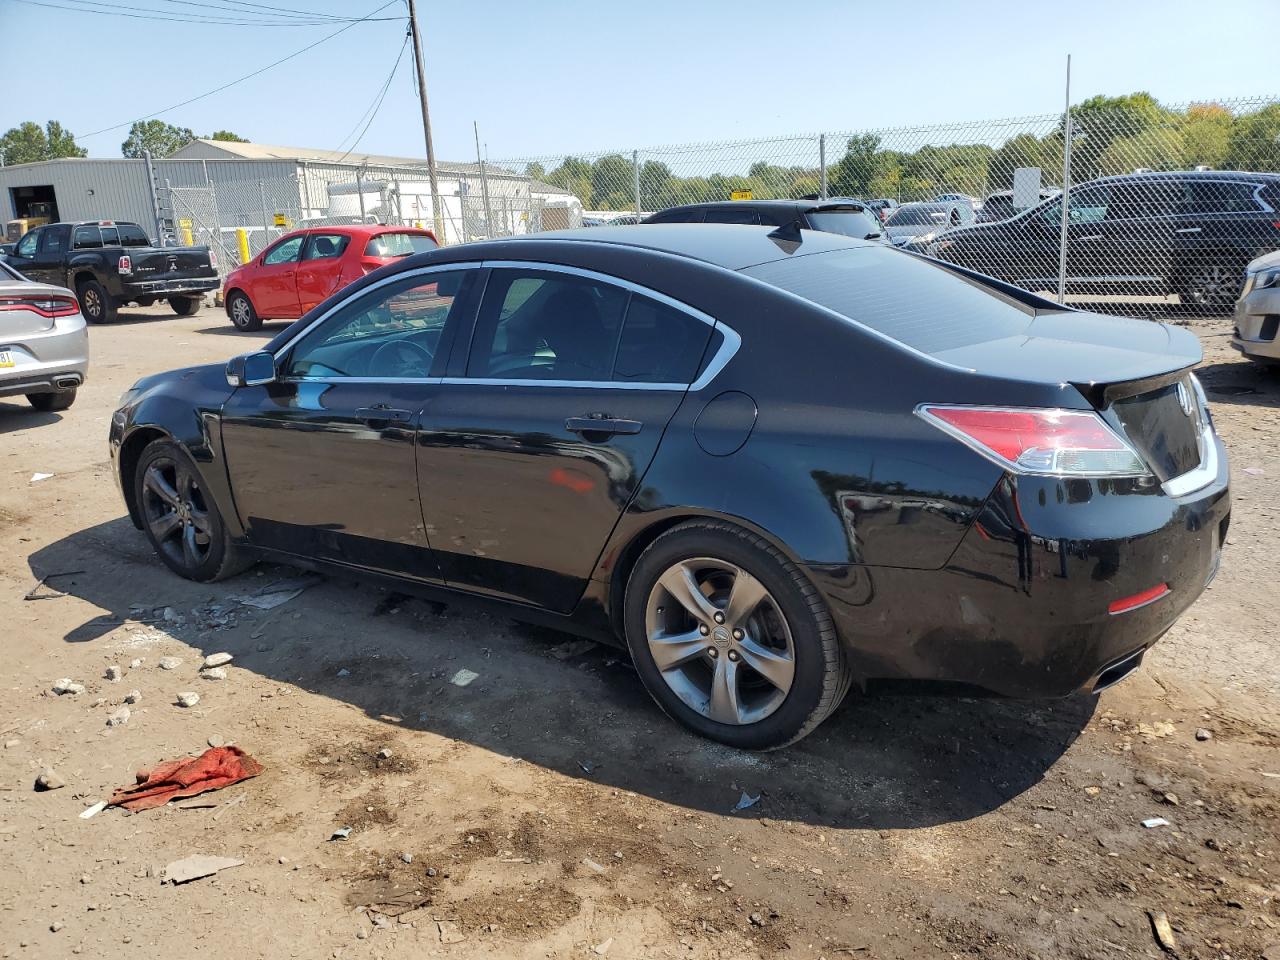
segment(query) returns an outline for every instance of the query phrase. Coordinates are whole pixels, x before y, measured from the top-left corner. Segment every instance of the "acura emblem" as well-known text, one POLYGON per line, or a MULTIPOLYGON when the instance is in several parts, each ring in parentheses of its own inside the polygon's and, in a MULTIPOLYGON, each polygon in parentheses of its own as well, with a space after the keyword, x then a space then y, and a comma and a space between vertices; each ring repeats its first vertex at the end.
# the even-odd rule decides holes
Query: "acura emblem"
POLYGON ((1185 383, 1180 381, 1177 385, 1176 392, 1181 407, 1184 413, 1187 417, 1191 417, 1193 413, 1193 406, 1191 392, 1187 387, 1185 383))

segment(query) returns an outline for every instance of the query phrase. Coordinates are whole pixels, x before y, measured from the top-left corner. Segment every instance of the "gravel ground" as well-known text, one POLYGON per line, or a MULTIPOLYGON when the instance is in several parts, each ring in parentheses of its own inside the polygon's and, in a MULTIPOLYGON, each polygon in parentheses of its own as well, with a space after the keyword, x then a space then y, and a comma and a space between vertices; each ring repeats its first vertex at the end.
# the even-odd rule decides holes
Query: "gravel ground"
POLYGON ((140 374, 241 353, 273 334, 237 335, 217 309, 180 319, 153 307, 92 331, 92 377, 70 412, 38 415, 19 402, 0 401, 0 663, 0 957, 113 954, 285 957, 719 957, 1280 958, 1280 728, 1276 593, 1271 585, 1280 471, 1280 377, 1254 368, 1229 350, 1226 321, 1192 322, 1205 345, 1204 381, 1233 460, 1234 518, 1220 577, 1128 681, 1101 696, 1041 704, 900 697, 852 699, 813 736, 782 754, 740 754, 684 734, 657 711, 618 652, 554 633, 329 577, 270 612, 236 600, 296 572, 265 566, 219 585, 194 585, 168 574, 125 518, 106 455, 107 421, 118 397, 140 374), (204 798, 218 806, 77 816, 143 767, 204 749, 207 742, 236 742, 266 766, 263 775, 204 798), (162 866, 194 853, 231 857, 244 864, 178 887, 162 883, 162 866), (57 599, 23 601, 38 576, 64 571, 57 599), (232 653, 223 681, 198 676, 203 656, 232 653), (106 725, 133 689, 141 692, 125 725, 106 725), (49 766, 66 786, 38 793, 32 783, 49 766), (50 688, 66 676, 87 690, 58 697, 50 688), (479 675, 465 688, 449 682, 461 668, 479 675), (180 691, 200 693, 196 707, 175 705, 180 691), (734 812, 743 792, 760 802, 734 812))

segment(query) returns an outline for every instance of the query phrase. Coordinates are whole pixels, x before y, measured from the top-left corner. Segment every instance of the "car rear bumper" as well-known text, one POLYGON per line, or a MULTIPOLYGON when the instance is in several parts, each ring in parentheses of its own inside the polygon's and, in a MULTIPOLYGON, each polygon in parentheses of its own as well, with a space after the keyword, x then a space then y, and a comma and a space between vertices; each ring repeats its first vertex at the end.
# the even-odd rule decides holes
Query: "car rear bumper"
POLYGON ((1237 303, 1235 313, 1235 328, 1231 346, 1248 356, 1280 361, 1280 288, 1269 287, 1262 289, 1255 289, 1237 303))
POLYGON ((158 296, 192 294, 199 294, 213 290, 217 290, 221 282, 219 276, 204 278, 188 278, 169 280, 143 281, 130 281, 122 284, 124 296, 130 298, 137 295, 158 296))
POLYGON ((85 379, 88 369, 88 338, 86 325, 82 315, 58 318, 49 330, 25 334, 14 340, 0 340, 0 350, 9 354, 13 367, 0 367, 0 397, 40 393, 62 392, 77 387, 85 379))
POLYGON ((1027 477, 1003 479, 944 568, 932 571, 848 566, 814 566, 808 570, 826 599, 858 680, 926 680, 1010 697, 1059 697, 1082 691, 1099 691, 1126 676, 1215 576, 1231 513, 1226 451, 1218 438, 1218 475, 1208 485, 1181 498, 1168 497, 1156 485, 1137 490, 1131 481, 1075 480, 1027 477), (1164 584, 1169 592, 1145 604, 1112 614, 1110 607, 1164 584))

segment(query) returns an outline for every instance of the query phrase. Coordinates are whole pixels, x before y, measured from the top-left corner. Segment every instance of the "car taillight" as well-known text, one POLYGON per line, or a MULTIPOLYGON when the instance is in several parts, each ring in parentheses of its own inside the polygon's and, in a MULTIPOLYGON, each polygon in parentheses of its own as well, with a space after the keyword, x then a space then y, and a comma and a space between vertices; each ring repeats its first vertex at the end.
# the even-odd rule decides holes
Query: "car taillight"
POLYGON ((74 297, 58 295, 38 295, 0 296, 0 311, 9 311, 24 310, 31 311, 50 319, 73 315, 79 312, 79 305, 74 297))
POLYGON ((209 259, 210 267, 216 271, 218 267, 218 264, 216 252, 210 249, 209 255, 209 259))
POLYGON ((118 260, 118 272, 123 275, 131 274, 132 270, 130 255, 121 255, 118 260))
POLYGON ((1147 476, 1150 472, 1136 451, 1094 412, 1062 409, 1008 408, 925 404, 916 409, 919 416, 1013 473, 1070 477, 1075 476, 1147 476))

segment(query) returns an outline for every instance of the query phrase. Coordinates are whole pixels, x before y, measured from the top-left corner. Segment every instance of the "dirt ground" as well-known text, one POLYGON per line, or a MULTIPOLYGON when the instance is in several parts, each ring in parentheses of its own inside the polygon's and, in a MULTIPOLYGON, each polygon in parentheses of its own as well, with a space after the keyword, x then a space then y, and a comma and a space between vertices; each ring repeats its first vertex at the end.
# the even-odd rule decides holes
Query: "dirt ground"
POLYGON ((38 415, 20 402, 0 402, 0 956, 408 957, 977 958, 1280 958, 1280 665, 1274 563, 1280 507, 1280 376, 1256 370, 1229 349, 1227 321, 1193 322, 1207 353, 1202 375, 1233 461, 1234 519, 1219 578, 1128 681, 1098 697, 1039 704, 901 697, 852 698, 811 738, 770 756, 735 752, 685 734, 657 711, 618 652, 497 618, 331 578, 268 612, 237 600, 297 572, 266 566, 215 586, 187 583, 166 571, 125 517, 107 458, 107 424, 118 397, 141 374, 242 353, 271 336, 236 334, 218 309, 178 319, 159 306, 92 330, 92 376, 70 412, 38 415), (263 775, 203 798, 214 806, 77 816, 146 766, 203 750, 208 742, 236 742, 266 766, 263 775), (162 882, 163 865, 194 853, 239 858, 244 864, 178 887, 162 882), (234 656, 222 681, 199 677, 202 657, 220 651, 234 656), (61 598, 23 600, 38 577, 51 574, 61 598), (133 689, 142 695, 123 726, 105 722, 133 689), (38 793, 32 783, 49 766, 67 785, 38 793), (1161 947, 1151 915, 1166 915, 1173 943, 1161 947), (65 676, 87 691, 58 697, 50 688, 65 676), (449 682, 463 668, 479 675, 468 687, 449 682), (196 707, 176 706, 179 691, 200 693, 196 707), (760 802, 735 813, 743 792, 760 802))

